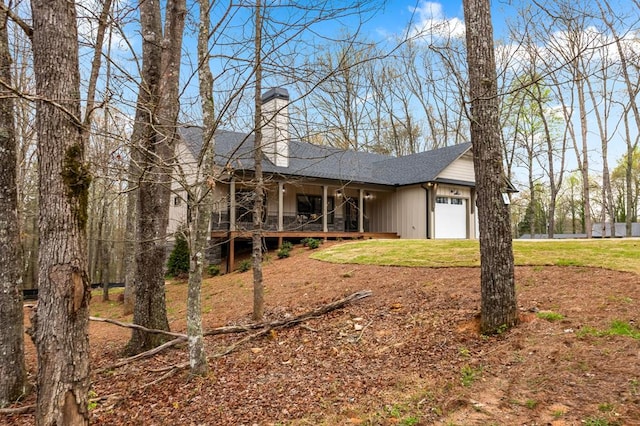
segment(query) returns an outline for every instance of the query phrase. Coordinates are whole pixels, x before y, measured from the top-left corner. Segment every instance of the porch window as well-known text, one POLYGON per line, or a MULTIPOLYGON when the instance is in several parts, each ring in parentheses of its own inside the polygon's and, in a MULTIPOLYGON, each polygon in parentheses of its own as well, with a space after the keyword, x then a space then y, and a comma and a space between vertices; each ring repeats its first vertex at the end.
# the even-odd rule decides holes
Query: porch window
POLYGON ((436 203, 441 204, 449 204, 449 198, 447 197, 436 197, 436 203))
MULTIPOLYGON (((248 190, 241 190, 236 192, 236 218, 237 222, 253 222, 253 215, 255 192, 248 190)), ((263 198, 263 222, 267 216, 267 199, 266 194, 263 198)))
MULTIPOLYGON (((306 221, 314 221, 320 219, 322 216, 323 211, 322 204, 322 196, 310 195, 305 195, 297 194, 297 215, 306 217, 306 221)), ((327 224, 334 224, 334 212, 335 206, 334 197, 327 197, 327 213, 328 211, 327 224)))

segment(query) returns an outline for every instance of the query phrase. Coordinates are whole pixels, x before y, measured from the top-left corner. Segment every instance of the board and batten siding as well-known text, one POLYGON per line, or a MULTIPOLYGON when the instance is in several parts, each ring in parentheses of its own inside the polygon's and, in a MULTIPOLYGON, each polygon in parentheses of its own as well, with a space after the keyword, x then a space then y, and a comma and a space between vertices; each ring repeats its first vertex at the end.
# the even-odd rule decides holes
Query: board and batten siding
POLYGON ((474 182, 475 180, 473 161, 472 155, 468 152, 445 168, 438 176, 438 178, 455 180, 469 182, 474 182))
POLYGON ((397 209, 398 227, 397 232, 401 238, 414 239, 425 239, 427 234, 426 203, 426 190, 419 185, 398 188, 397 194, 397 209))
POLYGON ((365 213, 369 218, 369 232, 393 232, 398 233, 397 229, 398 217, 397 219, 398 210, 396 207, 396 193, 390 192, 372 192, 374 197, 370 200, 365 200, 365 213))

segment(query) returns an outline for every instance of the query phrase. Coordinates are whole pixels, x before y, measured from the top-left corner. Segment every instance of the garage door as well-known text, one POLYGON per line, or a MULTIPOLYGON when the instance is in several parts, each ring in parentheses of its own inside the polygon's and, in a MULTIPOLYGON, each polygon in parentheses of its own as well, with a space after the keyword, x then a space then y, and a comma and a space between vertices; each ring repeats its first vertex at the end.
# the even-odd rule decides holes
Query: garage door
POLYGON ((466 199, 445 197, 436 197, 435 210, 435 238, 467 239, 467 234, 466 199))

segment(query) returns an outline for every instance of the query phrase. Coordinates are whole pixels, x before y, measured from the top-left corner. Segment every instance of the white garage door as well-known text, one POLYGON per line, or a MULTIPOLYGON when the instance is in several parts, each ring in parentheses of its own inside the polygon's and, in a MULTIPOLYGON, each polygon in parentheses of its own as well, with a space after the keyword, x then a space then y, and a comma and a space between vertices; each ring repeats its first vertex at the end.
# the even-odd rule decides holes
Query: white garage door
POLYGON ((463 239, 467 238, 466 199, 443 197, 436 197, 435 210, 435 238, 440 238, 463 239))

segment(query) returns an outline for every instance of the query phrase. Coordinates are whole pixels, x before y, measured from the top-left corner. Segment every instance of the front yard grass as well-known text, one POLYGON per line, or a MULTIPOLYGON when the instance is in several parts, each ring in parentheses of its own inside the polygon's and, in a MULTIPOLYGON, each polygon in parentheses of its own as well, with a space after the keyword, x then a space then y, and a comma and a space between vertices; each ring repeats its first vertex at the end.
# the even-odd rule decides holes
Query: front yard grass
MULTIPOLYGON (((313 254, 312 258, 334 263, 346 263, 380 265, 434 267, 471 267, 480 265, 479 241, 475 240, 362 240, 336 245, 313 254)), ((594 267, 640 274, 640 239, 584 239, 582 240, 514 240, 513 244, 515 264, 519 266, 538 266, 542 265, 594 267)))

